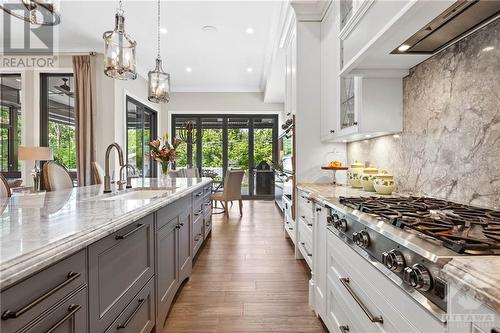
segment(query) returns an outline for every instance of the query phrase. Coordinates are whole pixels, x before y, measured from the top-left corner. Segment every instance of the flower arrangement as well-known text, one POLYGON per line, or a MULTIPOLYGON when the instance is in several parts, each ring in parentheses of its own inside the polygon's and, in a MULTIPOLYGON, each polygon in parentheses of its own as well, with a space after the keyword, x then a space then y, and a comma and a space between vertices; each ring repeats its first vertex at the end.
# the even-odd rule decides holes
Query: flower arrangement
POLYGON ((172 144, 169 143, 168 138, 168 133, 164 132, 163 138, 159 138, 150 142, 149 144, 151 148, 151 156, 153 160, 158 161, 161 165, 163 174, 166 175, 168 174, 169 167, 171 163, 175 161, 175 151, 182 142, 182 140, 178 138, 175 138, 172 144))

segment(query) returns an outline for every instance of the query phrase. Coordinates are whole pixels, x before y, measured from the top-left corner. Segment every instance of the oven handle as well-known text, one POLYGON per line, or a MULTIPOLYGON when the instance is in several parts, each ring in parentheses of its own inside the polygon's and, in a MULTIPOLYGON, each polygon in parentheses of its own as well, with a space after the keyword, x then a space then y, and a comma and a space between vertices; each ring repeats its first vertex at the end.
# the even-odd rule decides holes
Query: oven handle
POLYGON ((369 310, 355 293, 354 291, 349 284, 350 280, 348 277, 344 277, 346 278, 339 278, 340 281, 356 302, 367 316, 371 322, 376 322, 383 323, 383 319, 382 316, 373 316, 369 310))

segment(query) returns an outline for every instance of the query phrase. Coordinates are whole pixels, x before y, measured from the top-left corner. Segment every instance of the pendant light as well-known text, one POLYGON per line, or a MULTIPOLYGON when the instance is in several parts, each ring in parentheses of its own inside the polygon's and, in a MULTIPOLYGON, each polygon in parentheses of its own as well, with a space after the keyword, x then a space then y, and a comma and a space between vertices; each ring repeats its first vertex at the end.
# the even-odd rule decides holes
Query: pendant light
POLYGON ((157 25, 157 57, 155 61, 156 65, 154 70, 148 72, 148 100, 155 103, 168 102, 170 98, 170 74, 164 72, 162 66, 162 62, 160 54, 160 15, 161 11, 160 4, 160 0, 158 0, 157 25))
POLYGON ((108 76, 117 79, 125 80, 130 79, 134 80, 137 76, 136 69, 136 62, 135 55, 136 41, 131 38, 125 31, 124 22, 125 20, 121 0, 119 2, 119 7, 115 15, 115 27, 113 31, 107 31, 102 35, 105 43, 104 60, 105 64, 104 73, 108 76))
POLYGON ((19 0, 20 4, 4 1, 0 4, 0 8, 9 14, 13 16, 35 25, 54 26, 59 24, 61 19, 52 1, 46 0, 19 0), (21 15, 19 8, 23 9, 21 15))

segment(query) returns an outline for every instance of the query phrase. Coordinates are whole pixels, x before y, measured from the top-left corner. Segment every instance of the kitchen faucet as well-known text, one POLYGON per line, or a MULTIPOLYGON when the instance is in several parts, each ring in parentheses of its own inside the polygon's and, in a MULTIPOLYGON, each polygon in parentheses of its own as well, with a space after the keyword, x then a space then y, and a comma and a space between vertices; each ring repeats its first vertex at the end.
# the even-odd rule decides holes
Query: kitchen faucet
POLYGON ((121 166, 119 171, 120 175, 119 190, 123 190, 123 185, 126 183, 126 187, 127 188, 132 188, 131 183, 131 178, 128 173, 128 168, 131 168, 135 175, 137 172, 133 165, 127 163, 121 166), (125 181, 124 179, 122 182, 122 174, 124 168, 126 171, 126 182, 125 181))
MULTIPOLYGON (((122 148, 115 142, 107 147, 105 158, 105 166, 104 187, 104 193, 110 193, 111 191, 111 182, 109 168, 109 160, 111 151, 113 147, 117 149, 119 160, 120 166, 124 166, 124 161, 122 148)), ((121 171, 120 173, 120 182, 121 180, 121 171)))

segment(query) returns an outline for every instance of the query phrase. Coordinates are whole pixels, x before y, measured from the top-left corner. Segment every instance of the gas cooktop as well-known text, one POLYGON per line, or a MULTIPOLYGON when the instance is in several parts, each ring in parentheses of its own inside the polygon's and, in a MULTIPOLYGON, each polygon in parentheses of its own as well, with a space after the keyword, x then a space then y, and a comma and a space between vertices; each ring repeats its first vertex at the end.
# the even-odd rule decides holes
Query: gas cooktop
POLYGON ((341 204, 368 214, 374 215, 391 224, 402 229, 415 232, 430 241, 439 242, 446 247, 459 254, 500 254, 500 211, 475 207, 427 197, 393 197, 389 198, 373 197, 340 197, 341 204))

